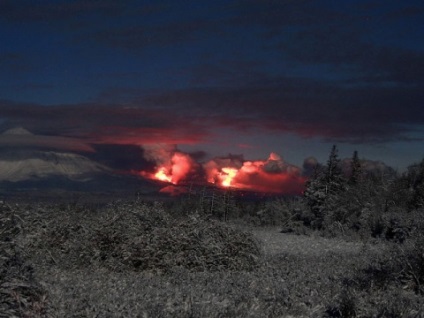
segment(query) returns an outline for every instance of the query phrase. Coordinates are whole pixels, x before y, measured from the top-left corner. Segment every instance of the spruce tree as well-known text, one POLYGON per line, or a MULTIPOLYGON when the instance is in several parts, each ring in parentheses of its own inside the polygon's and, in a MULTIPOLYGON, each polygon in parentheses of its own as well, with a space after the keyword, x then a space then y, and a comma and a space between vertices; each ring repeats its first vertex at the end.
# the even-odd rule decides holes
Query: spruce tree
POLYGON ((415 177, 413 181, 412 188, 413 186, 413 196, 411 204, 413 208, 423 208, 424 206, 424 158, 419 165, 418 165, 415 177))
POLYGON ((320 228, 322 224, 322 221, 324 213, 326 196, 327 196, 327 188, 325 180, 325 174, 320 167, 316 167, 315 171, 306 184, 306 188, 304 194, 308 204, 315 219, 313 226, 316 228, 320 228))
POLYGON ((336 193, 343 190, 344 181, 343 179, 342 172, 340 164, 340 160, 338 156, 338 150, 336 146, 337 145, 333 145, 327 164, 325 176, 325 180, 327 187, 327 193, 336 193))
POLYGON ((362 170, 361 164, 358 156, 358 152, 355 150, 353 154, 352 160, 351 163, 351 174, 349 180, 349 184, 353 185, 357 185, 361 178, 362 170))
POLYGON ((316 217, 315 227, 320 228, 323 226, 324 219, 330 214, 338 208, 339 194, 345 190, 345 181, 342 175, 342 171, 340 165, 340 160, 338 156, 338 148, 334 145, 331 151, 324 171, 317 169, 306 185, 306 189, 304 194, 311 209, 311 211, 316 217))

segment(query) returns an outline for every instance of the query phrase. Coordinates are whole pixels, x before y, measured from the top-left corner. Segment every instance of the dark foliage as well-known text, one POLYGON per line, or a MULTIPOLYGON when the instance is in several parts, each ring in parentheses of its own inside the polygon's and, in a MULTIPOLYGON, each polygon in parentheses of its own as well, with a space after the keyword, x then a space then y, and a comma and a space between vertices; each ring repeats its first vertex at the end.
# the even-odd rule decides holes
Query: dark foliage
POLYGON ((352 293, 350 293, 348 289, 343 289, 337 300, 337 304, 327 306, 324 317, 332 317, 336 318, 349 317, 357 317, 357 305, 355 297, 352 293))
POLYGON ((165 272, 170 270, 174 267, 183 267, 191 271, 246 270, 252 270, 256 265, 260 251, 255 240, 247 234, 236 230, 224 223, 196 213, 182 218, 172 218, 169 213, 165 211, 162 205, 156 203, 152 205, 144 203, 128 204, 121 203, 110 205, 104 212, 90 215, 67 211, 59 218, 53 215, 47 215, 43 216, 45 222, 49 224, 45 231, 37 231, 38 235, 34 237, 31 245, 39 251, 43 251, 51 257, 45 260, 66 268, 70 266, 81 268, 95 265, 115 271, 125 271, 123 270, 165 272))
POLYGON ((16 237, 21 233, 22 227, 21 220, 14 212, 13 208, 1 202, 0 209, 0 307, 0 317, 40 317, 44 315, 47 309, 47 301, 46 292, 37 281, 34 275, 34 269, 32 265, 28 263, 22 252, 15 242, 16 237))

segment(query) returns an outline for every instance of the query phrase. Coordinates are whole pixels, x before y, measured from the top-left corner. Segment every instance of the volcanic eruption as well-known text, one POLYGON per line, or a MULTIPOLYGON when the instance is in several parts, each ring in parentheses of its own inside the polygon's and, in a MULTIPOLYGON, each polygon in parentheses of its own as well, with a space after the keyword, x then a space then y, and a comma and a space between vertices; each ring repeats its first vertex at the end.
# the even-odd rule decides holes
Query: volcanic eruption
MULTIPOLYGON (((229 155, 226 157, 216 157, 206 162, 201 163, 196 161, 190 154, 180 151, 174 146, 169 146, 161 147, 159 146, 149 147, 145 147, 146 159, 154 161, 155 165, 154 171, 141 171, 140 175, 147 178, 172 184, 176 186, 189 183, 204 184, 209 183, 221 188, 245 190, 265 193, 278 194, 300 194, 303 190, 305 179, 302 175, 300 168, 287 163, 278 155, 272 152, 267 160, 245 160, 242 155, 229 155)), ((174 192, 174 187, 167 185, 162 192, 174 192)))

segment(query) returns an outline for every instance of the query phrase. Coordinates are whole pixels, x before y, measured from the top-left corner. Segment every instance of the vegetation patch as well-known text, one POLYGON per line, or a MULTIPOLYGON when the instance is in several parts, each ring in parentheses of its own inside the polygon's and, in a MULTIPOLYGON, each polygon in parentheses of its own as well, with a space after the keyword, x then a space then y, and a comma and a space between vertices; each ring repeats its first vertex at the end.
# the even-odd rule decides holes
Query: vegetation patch
POLYGON ((59 215, 40 215, 39 219, 44 219, 44 224, 40 224, 26 243, 38 256, 38 261, 58 265, 64 268, 81 268, 92 265, 99 266, 115 271, 125 271, 123 270, 165 272, 175 267, 182 267, 191 271, 211 271, 230 270, 235 271, 252 270, 257 266, 260 253, 259 245, 252 235, 238 230, 220 221, 196 214, 177 219, 171 218, 160 204, 123 204, 118 209, 116 205, 111 205, 103 212, 89 215, 71 211, 58 211, 59 215))
MULTIPOLYGON (((117 201, 106 205, 52 204, 2 205, 0 226, 1 250, 0 292, 2 299, 0 316, 13 317, 93 317, 123 316, 170 317, 418 317, 424 316, 424 243, 423 239, 424 213, 417 194, 422 180, 411 172, 399 181, 391 175, 372 176, 361 171, 357 159, 352 160, 352 175, 348 179, 338 168, 337 152, 334 148, 326 167, 321 167, 311 179, 304 197, 249 200, 218 193, 211 197, 190 195, 174 201, 161 203, 117 201), (253 234, 242 230, 248 228, 253 234)), ((416 171, 423 172, 421 164, 416 171)))
POLYGON ((47 309, 47 293, 35 278, 33 274, 34 270, 31 264, 29 264, 23 254, 15 244, 15 239, 21 230, 21 223, 19 218, 10 207, 2 204, 0 207, 0 300, 0 317, 40 317, 44 315, 47 309))

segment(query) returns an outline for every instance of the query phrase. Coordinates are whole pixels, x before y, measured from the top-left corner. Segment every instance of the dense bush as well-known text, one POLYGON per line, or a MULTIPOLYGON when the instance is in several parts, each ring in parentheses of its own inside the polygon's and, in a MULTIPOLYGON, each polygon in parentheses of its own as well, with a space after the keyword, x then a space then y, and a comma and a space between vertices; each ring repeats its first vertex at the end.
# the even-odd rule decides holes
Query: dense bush
POLYGON ((137 271, 151 270, 158 272, 168 271, 177 266, 194 271, 235 270, 250 270, 255 267, 260 252, 256 242, 251 235, 237 230, 219 221, 195 214, 182 218, 173 219, 161 204, 120 204, 111 205, 101 213, 92 214, 76 213, 72 211, 59 212, 55 215, 40 216, 44 221, 26 243, 26 247, 38 253, 40 262, 50 262, 66 268, 82 268, 93 265, 107 268, 114 271, 132 270, 137 271))
POLYGON ((47 309, 47 293, 34 277, 34 268, 26 259, 23 253, 16 244, 15 240, 17 236, 22 230, 22 221, 11 207, 2 203, 0 206, 0 300, 0 317, 40 317, 44 315, 47 309))

